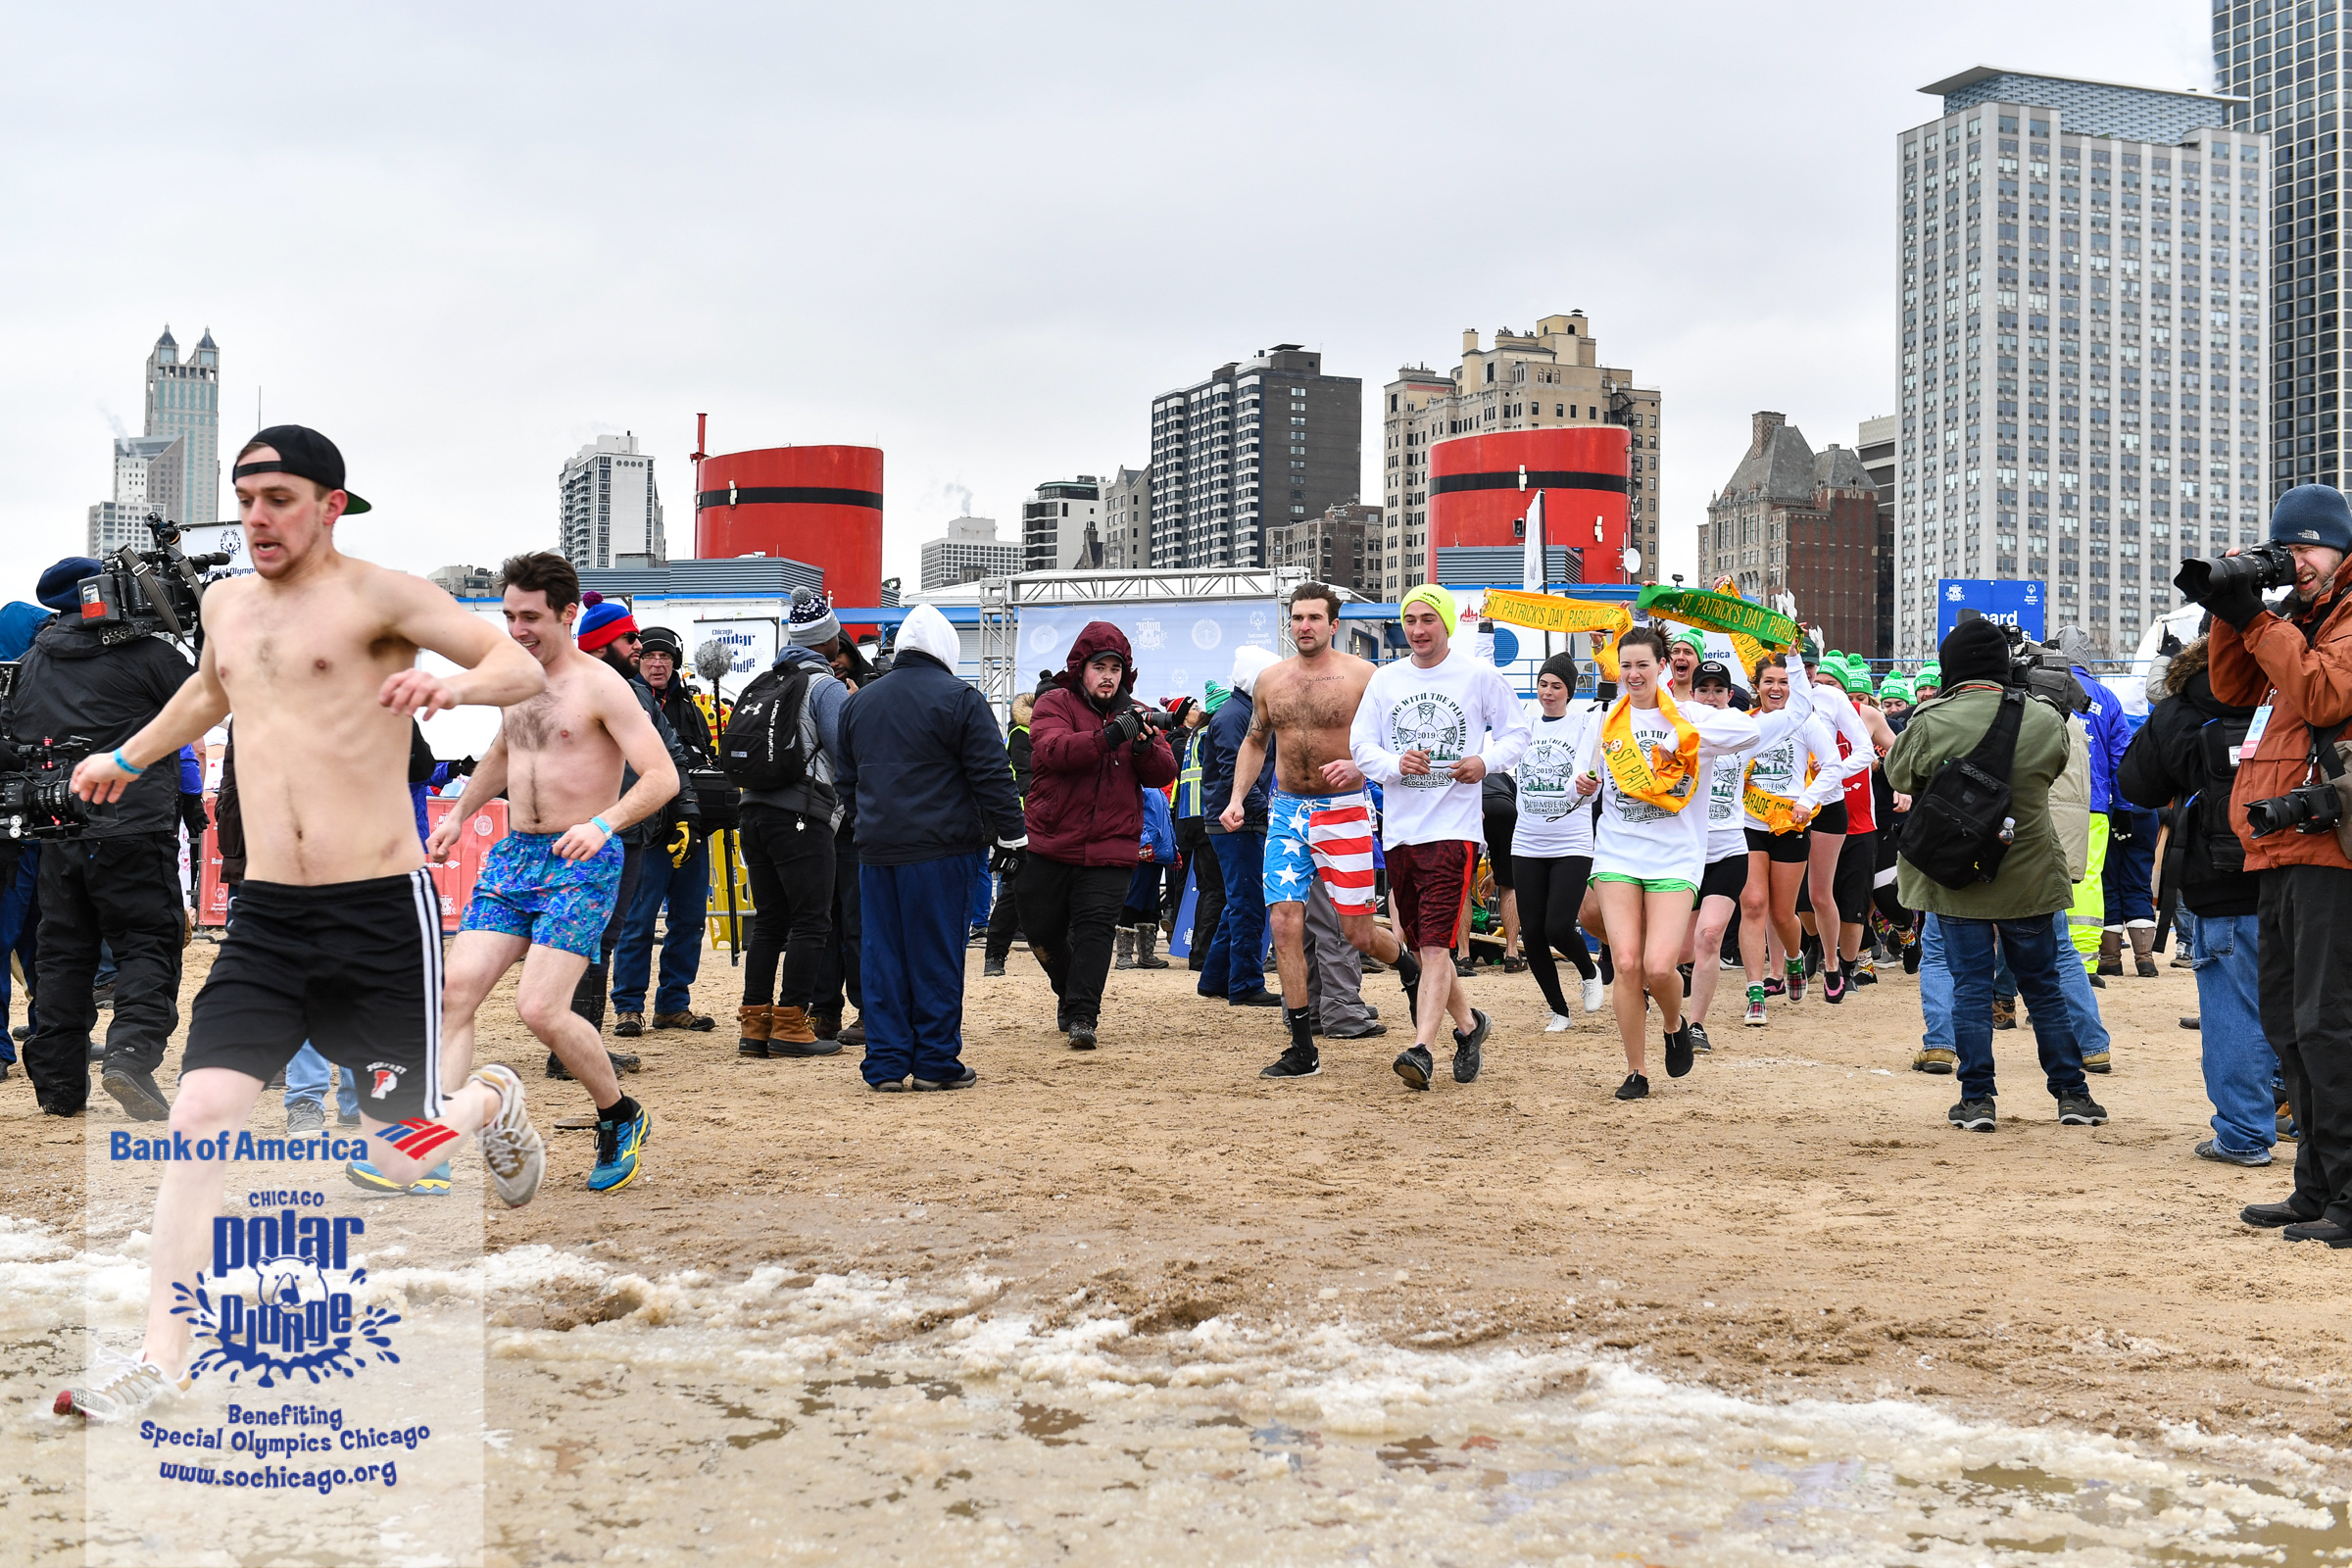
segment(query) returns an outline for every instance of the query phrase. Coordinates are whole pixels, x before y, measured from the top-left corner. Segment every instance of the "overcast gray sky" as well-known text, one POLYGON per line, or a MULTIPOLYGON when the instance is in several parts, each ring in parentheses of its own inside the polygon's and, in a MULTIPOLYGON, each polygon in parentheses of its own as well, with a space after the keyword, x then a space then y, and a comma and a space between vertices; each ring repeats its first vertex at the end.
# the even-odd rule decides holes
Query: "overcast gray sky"
POLYGON ((886 571, 915 576, 918 545, 969 503, 1015 538, 1020 497, 1039 480, 1146 461, 1149 398, 1273 341, 1299 341, 1366 383, 1365 496, 1376 499, 1380 434, 1368 400, 1400 363, 1456 364, 1459 335, 1583 308, 1609 362, 1663 389, 1667 568, 1689 569, 1693 526, 1743 450, 1750 410, 1779 408, 1819 447, 1892 406, 1892 135, 1937 112, 1916 87, 1976 63, 2172 87, 2211 86, 2202 5, 1998 0, 1943 13, 1860 4, 1080 6, 18 7, 0 71, 0 297, 10 353, 0 392, 0 598, 27 598, 40 565, 83 547, 85 507, 110 495, 112 419, 139 428, 143 357, 165 321, 187 346, 209 325, 223 349, 223 464, 255 416, 312 423, 337 439, 375 514, 344 525, 345 549, 416 571, 553 542, 559 466, 596 432, 635 430, 656 455, 674 554, 691 551, 693 414, 709 410, 712 451, 790 443, 869 442, 887 451, 886 571))

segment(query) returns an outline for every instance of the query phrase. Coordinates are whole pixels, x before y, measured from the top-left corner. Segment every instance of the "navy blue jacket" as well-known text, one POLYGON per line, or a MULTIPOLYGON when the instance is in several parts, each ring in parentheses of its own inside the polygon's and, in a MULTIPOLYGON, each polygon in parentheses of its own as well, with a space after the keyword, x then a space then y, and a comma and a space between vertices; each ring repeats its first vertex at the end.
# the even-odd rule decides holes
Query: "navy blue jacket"
POLYGON ((901 865, 979 852, 993 841, 1018 841, 1025 836, 1024 816, 1007 763, 1004 740, 980 693, 927 653, 902 648, 890 671, 862 687, 843 705, 840 722, 842 755, 861 805, 856 819, 856 846, 860 864, 901 865))
MULTIPOLYGON (((1202 730, 1202 816, 1213 832, 1225 831, 1215 823, 1231 802, 1238 754, 1253 719, 1252 698, 1236 688, 1202 730)), ((1269 735, 1264 767, 1244 798, 1244 831, 1266 831, 1270 781, 1275 776, 1273 741, 1269 735)))

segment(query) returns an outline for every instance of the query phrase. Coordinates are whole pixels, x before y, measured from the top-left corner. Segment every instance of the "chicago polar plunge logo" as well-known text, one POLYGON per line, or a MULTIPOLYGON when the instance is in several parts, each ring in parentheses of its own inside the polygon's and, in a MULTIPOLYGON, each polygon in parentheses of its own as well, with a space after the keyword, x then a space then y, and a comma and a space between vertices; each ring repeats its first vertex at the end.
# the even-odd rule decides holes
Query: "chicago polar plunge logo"
POLYGON ((214 1342, 190 1366, 191 1377, 223 1370, 232 1384, 249 1372, 266 1389, 302 1373, 316 1386, 338 1374, 350 1378, 369 1362, 399 1362, 385 1332, 402 1318, 380 1305, 357 1309, 350 1290, 366 1281, 366 1269, 348 1266, 349 1238, 365 1232, 365 1222, 352 1217, 300 1216, 290 1207, 277 1216, 216 1217, 211 1268, 199 1272, 194 1287, 176 1283, 174 1314, 188 1318, 195 1338, 214 1342), (250 1272, 256 1299, 247 1301, 241 1281, 231 1290, 232 1277, 250 1272))

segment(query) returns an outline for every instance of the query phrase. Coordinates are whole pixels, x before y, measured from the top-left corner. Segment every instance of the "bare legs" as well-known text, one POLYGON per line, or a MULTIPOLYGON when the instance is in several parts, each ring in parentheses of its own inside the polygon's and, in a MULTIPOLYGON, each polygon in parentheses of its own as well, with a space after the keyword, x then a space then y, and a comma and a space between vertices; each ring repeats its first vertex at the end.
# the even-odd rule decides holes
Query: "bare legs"
POLYGON ((621 1099, 616 1077, 597 1028, 570 1010, 571 993, 590 962, 586 956, 527 943, 523 937, 484 931, 461 932, 451 945, 445 966, 443 1021, 445 1066, 454 1061, 469 1071, 475 1014, 482 1001, 518 957, 523 965, 516 993, 517 1011, 523 1022, 586 1090, 601 1111, 621 1099))
MULTIPOLYGON (((1717 987, 1721 970, 1720 952, 1723 935, 1739 906, 1730 898, 1712 895, 1703 901, 1692 924, 1689 950, 1692 970, 1690 1015, 1692 1021, 1704 1023, 1717 987)), ((1743 921, 1742 949, 1745 945, 1743 921)))
POLYGON ((1303 935, 1305 906, 1302 901, 1288 900, 1268 904, 1268 913, 1272 930, 1283 1004, 1286 1009, 1303 1008, 1310 1004, 1303 935))
POLYGON ((1645 1027, 1644 995, 1658 1006, 1665 1031, 1670 1034, 1681 1027, 1681 987, 1677 967, 1691 914, 1688 891, 1646 892, 1634 882, 1606 881, 1594 885, 1617 970, 1612 999, 1629 1071, 1641 1075, 1645 1069, 1645 1027))

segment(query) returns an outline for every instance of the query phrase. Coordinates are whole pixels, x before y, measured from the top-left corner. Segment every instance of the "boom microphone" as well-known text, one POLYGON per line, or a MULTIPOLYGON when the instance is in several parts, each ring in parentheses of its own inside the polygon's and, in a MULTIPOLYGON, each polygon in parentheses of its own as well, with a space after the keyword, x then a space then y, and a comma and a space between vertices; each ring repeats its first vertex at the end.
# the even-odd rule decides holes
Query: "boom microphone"
POLYGON ((697 672, 708 681, 715 682, 732 671, 733 655, 724 644, 714 638, 705 642, 696 650, 695 664, 697 672))

